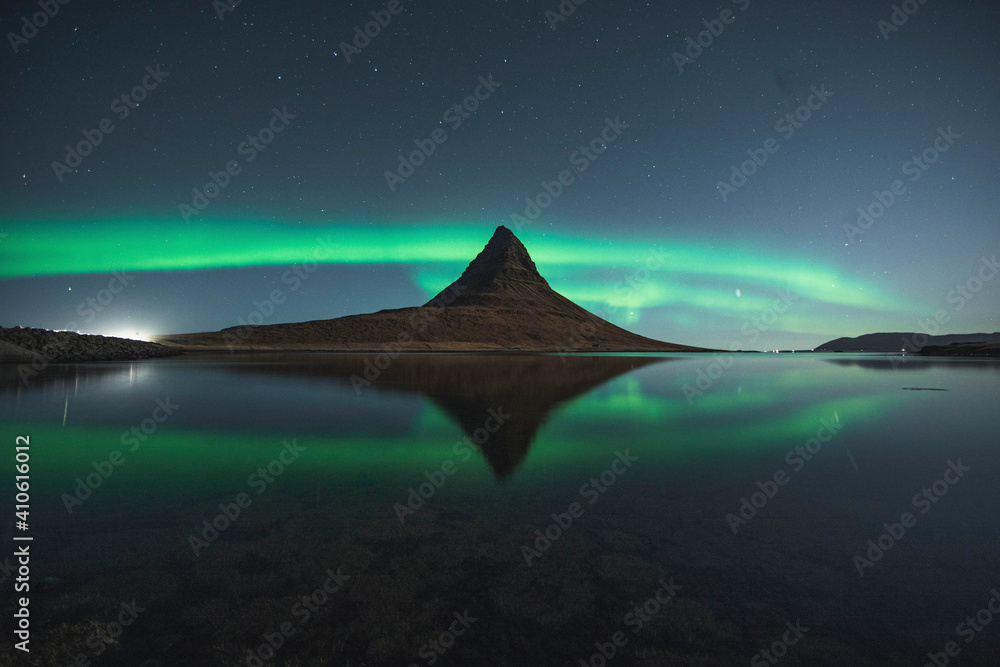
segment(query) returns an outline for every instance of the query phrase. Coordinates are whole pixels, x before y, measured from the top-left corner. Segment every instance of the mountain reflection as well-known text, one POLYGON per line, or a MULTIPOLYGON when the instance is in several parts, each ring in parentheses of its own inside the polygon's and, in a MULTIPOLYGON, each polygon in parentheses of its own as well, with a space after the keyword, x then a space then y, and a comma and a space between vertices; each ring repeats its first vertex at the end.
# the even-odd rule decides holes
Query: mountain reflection
POLYGON ((965 370, 982 371, 994 371, 1000 367, 1000 360, 978 357, 973 358, 953 357, 941 357, 937 358, 914 355, 891 355, 877 356, 873 355, 869 357, 852 356, 843 358, 823 358, 823 362, 844 367, 854 367, 872 370, 891 371, 926 370, 930 368, 955 368, 957 364, 962 364, 961 368, 965 370))
POLYGON ((380 370, 373 363, 387 361, 387 355, 351 355, 283 354, 278 359, 264 355, 247 355, 245 362, 225 364, 225 370, 236 373, 275 374, 324 379, 379 391, 417 393, 430 399, 457 422, 471 441, 475 442, 474 432, 484 427, 491 410, 510 415, 499 429, 479 446, 498 480, 508 477, 525 458, 537 433, 556 407, 634 369, 669 360, 663 357, 523 355, 431 354, 400 355, 380 370))

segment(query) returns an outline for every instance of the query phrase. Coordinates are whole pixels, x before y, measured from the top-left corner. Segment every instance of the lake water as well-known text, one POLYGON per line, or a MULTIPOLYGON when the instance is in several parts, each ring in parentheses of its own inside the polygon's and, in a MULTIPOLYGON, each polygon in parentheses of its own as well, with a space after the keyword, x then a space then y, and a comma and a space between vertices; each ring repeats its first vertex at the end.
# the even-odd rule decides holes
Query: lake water
MULTIPOLYGON (((11 479, 16 435, 30 435, 31 474, 30 530, 3 523, 5 545, 12 533, 31 536, 31 662, 3 643, 0 663, 42 665, 450 665, 925 665, 995 664, 1000 635, 1000 563, 999 363, 979 360, 853 355, 754 354, 728 360, 708 356, 404 355, 203 355, 143 362, 55 365, 25 383, 14 366, 0 366, 0 425, 11 479)), ((8 548, 3 587, 11 585, 8 548)), ((15 609, 5 594, 4 618, 15 609)))

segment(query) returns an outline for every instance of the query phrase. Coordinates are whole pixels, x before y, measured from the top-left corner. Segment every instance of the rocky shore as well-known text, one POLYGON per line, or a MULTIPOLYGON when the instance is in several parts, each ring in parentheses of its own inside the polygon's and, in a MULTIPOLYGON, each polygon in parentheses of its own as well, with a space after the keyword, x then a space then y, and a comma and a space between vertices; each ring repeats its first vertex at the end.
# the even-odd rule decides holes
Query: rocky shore
POLYGON ((179 355, 181 351, 156 343, 95 335, 89 335, 34 328, 12 327, 0 327, 0 363, 43 362, 48 363, 90 361, 123 361, 179 355))

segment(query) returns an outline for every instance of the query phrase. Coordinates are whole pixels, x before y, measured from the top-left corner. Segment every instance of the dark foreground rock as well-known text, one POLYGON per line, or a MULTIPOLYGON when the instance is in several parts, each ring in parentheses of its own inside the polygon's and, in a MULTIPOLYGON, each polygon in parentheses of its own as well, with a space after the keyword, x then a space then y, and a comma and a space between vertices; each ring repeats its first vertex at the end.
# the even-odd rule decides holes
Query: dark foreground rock
POLYGON ((159 344, 120 338, 53 331, 44 329, 15 327, 11 328, 0 327, 0 363, 44 362, 49 363, 87 361, 124 361, 178 355, 181 351, 159 344))

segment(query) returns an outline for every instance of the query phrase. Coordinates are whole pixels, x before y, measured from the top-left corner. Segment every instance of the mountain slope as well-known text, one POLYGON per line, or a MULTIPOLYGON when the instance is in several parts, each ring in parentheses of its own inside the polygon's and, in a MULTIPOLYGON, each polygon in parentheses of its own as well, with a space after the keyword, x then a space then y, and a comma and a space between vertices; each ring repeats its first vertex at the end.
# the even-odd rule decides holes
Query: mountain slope
POLYGON ((508 228, 498 227, 487 245, 468 266, 460 277, 423 306, 380 311, 375 313, 299 323, 235 327, 211 333, 169 335, 156 338, 160 342, 195 349, 273 349, 429 351, 508 350, 552 351, 696 351, 700 349, 650 339, 628 332, 592 314, 553 290, 538 272, 525 247, 508 228))

